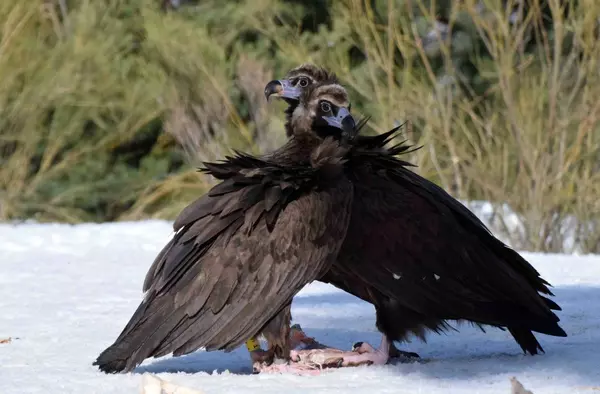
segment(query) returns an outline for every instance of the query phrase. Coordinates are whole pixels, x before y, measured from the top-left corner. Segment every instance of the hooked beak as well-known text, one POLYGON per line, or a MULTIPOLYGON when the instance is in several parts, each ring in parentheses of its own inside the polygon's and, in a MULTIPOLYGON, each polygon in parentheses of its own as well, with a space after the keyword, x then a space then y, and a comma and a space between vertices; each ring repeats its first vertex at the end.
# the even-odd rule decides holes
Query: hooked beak
POLYGON ((323 118, 329 126, 335 127, 341 130, 343 139, 349 141, 353 140, 357 133, 355 120, 347 108, 342 107, 338 111, 336 116, 328 116, 323 118))
POLYGON ((274 95, 279 98, 282 98, 292 100, 299 100, 301 93, 301 88, 299 88, 292 86, 290 81, 286 80, 273 80, 268 83, 265 87, 264 93, 267 100, 269 100, 270 96, 274 95))

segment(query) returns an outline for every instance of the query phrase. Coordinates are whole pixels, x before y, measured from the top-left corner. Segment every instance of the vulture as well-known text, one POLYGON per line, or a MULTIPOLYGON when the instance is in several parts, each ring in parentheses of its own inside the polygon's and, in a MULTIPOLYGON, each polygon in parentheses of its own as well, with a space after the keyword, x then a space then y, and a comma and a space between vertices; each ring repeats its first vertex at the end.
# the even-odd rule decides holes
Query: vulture
MULTIPOLYGON (((410 164, 395 157, 401 153, 406 153, 410 147, 402 143, 387 147, 398 131, 398 127, 384 134, 373 136, 356 135, 346 156, 345 177, 353 184, 349 226, 335 261, 318 280, 329 283, 374 305, 376 312, 376 326, 383 336, 379 348, 353 356, 346 357, 344 361, 356 364, 386 364, 395 341, 404 341, 411 333, 424 341, 427 330, 440 333, 451 328, 448 321, 468 321, 483 330, 486 325, 508 330, 524 353, 534 355, 544 351, 532 332, 561 337, 568 336, 558 323, 559 319, 553 311, 562 309, 545 295, 553 296, 550 286, 522 256, 495 237, 473 213, 441 188, 410 170, 410 164)), ((330 84, 340 96, 346 95, 334 75, 322 68, 306 64, 292 70, 282 79, 269 82, 265 88, 265 95, 279 97, 288 103, 286 129, 288 136, 294 136, 296 124, 294 118, 303 97, 315 85, 330 84)), ((360 121, 356 128, 363 127, 366 121, 360 121)))
POLYGON ((305 88, 288 122, 293 130, 287 143, 261 158, 238 152, 217 163, 204 163, 201 170, 222 181, 181 211, 174 223, 174 235, 157 256, 146 275, 143 287, 144 297, 115 342, 102 352, 93 363, 103 372, 113 373, 130 371, 149 357, 159 357, 172 353, 176 357, 199 349, 231 351, 252 337, 262 334, 267 338, 273 359, 270 365, 287 372, 295 366, 289 364, 290 301, 305 285, 324 275, 334 263, 343 241, 349 224, 354 185, 347 177, 344 168, 349 147, 359 129, 349 111, 347 94, 337 85, 325 82, 305 88))

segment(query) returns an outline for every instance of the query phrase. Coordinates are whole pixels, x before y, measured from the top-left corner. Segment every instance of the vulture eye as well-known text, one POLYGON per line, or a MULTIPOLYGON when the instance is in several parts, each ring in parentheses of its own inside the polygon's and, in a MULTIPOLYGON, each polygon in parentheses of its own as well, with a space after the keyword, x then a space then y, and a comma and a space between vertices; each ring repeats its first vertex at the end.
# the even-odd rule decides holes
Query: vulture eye
POLYGON ((321 109, 324 113, 328 113, 331 112, 332 109, 331 104, 326 101, 323 101, 320 103, 321 109))
POLYGON ((306 87, 308 86, 310 82, 308 78, 306 77, 299 77, 298 80, 297 85, 299 85, 301 87, 306 87))

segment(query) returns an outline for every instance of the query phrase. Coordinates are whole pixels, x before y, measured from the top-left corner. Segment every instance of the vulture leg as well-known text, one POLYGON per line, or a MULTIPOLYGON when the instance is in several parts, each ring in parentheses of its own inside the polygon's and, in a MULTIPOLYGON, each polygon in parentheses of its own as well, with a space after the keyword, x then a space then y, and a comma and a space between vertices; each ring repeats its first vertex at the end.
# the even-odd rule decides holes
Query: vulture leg
POLYGON ((260 348, 256 349, 250 349, 250 344, 254 345, 259 343, 257 337, 253 337, 248 341, 246 343, 251 356, 251 360, 254 365, 258 363, 270 362, 273 358, 273 354, 260 348))
POLYGON ((253 364, 253 369, 255 372, 280 373, 286 372, 304 375, 312 375, 320 373, 313 367, 299 363, 291 362, 290 357, 291 346, 290 342, 291 304, 288 304, 274 317, 263 327, 262 332, 266 339, 268 344, 267 352, 257 353, 255 357, 251 352, 253 364))
POLYGON ((370 365, 372 364, 377 365, 385 365, 389 358, 390 349, 392 342, 384 335, 382 335, 381 343, 378 349, 374 349, 370 344, 364 342, 354 351, 360 354, 345 356, 343 358, 342 366, 356 366, 365 364, 370 365))
POLYGON ((275 364, 283 364, 289 362, 290 344, 290 334, 291 312, 291 304, 288 304, 272 319, 266 324, 262 331, 262 333, 266 338, 268 345, 267 353, 270 355, 270 359, 266 362, 272 362, 275 364))
MULTIPOLYGON (((294 354, 297 354, 297 350, 310 349, 332 349, 332 348, 320 343, 311 337, 308 337, 299 324, 294 324, 290 329, 290 355, 291 360, 295 360, 294 354)), ((252 363, 260 363, 265 362, 268 364, 272 363, 274 357, 273 350, 270 352, 261 349, 257 337, 252 337, 246 344, 251 356, 252 363)), ((390 357, 399 357, 397 356, 392 356, 392 350, 390 350, 390 357)), ((359 344, 355 344, 355 346, 359 346, 359 344)), ((337 350, 341 352, 343 350, 337 350)))

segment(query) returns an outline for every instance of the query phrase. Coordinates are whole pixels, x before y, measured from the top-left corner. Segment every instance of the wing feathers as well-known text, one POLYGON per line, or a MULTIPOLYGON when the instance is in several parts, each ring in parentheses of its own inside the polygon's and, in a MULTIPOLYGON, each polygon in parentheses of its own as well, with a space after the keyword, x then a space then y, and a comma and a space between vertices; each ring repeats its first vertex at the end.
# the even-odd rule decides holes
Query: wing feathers
POLYGON ((282 195, 282 191, 280 187, 278 186, 274 186, 270 188, 269 188, 266 193, 264 202, 266 211, 270 211, 273 207, 280 199, 282 195))
POLYGON ((208 197, 210 196, 205 195, 183 209, 174 222, 173 227, 174 231, 178 231, 185 226, 198 220, 211 213, 213 201, 208 197))
POLYGON ((178 231, 161 252, 148 272, 144 286, 147 290, 144 300, 115 343, 101 354, 94 363, 107 372, 129 370, 148 357, 164 355, 171 352, 178 356, 200 348, 231 350, 259 331, 307 283, 317 278, 334 260, 345 234, 349 218, 349 205, 352 198, 351 184, 342 178, 330 179, 323 185, 317 168, 286 168, 239 154, 225 163, 205 163, 205 171, 224 181, 182 211, 173 227, 178 231), (314 242, 320 236, 322 243, 314 242))
MULTIPOLYGON (((560 309, 557 304, 538 294, 551 294, 546 282, 532 266, 517 253, 495 238, 480 220, 463 205, 437 186, 409 170, 409 164, 393 156, 402 153, 408 153, 411 147, 402 143, 385 147, 395 136, 396 128, 382 135, 358 138, 348 160, 349 176, 355 184, 351 223, 333 272, 329 273, 328 279, 337 286, 372 302, 374 297, 395 299, 401 307, 426 317, 442 319, 469 319, 479 324, 523 325, 529 329, 554 335, 561 335, 565 332, 556 324, 558 318, 551 310, 560 309)), ((530 337, 517 329, 515 338, 529 349, 536 349, 530 337)), ((402 320, 401 315, 389 319, 402 320)))
POLYGON ((250 234, 254 230, 260 219, 264 213, 265 207, 264 201, 260 201, 248 209, 244 218, 243 230, 246 235, 250 234))
POLYGON ((156 274, 162 267, 164 263, 164 257, 167 252, 170 251, 174 244, 174 236, 163 248, 159 253, 153 262, 145 277, 142 289, 143 292, 146 292, 149 288, 152 282, 152 281, 156 274))
POLYGON ((199 233, 209 225, 213 219, 212 217, 208 215, 198 219, 194 222, 192 222, 188 229, 182 232, 178 240, 178 245, 181 246, 186 244, 190 241, 197 238, 199 233))
POLYGON ((239 218, 237 215, 231 215, 224 218, 211 217, 213 218, 207 225, 202 228, 196 236, 194 243, 197 245, 203 245, 209 242, 220 233, 233 223, 239 218))
POLYGON ((221 276, 219 281, 213 288, 207 302, 212 313, 216 314, 220 312, 228 301, 238 282, 238 273, 237 268, 231 267, 226 269, 225 269, 221 276))
POLYGON ((231 178, 222 182, 211 188, 211 189, 208 193, 208 197, 214 197, 233 192, 239 189, 239 185, 236 185, 236 180, 231 178))

